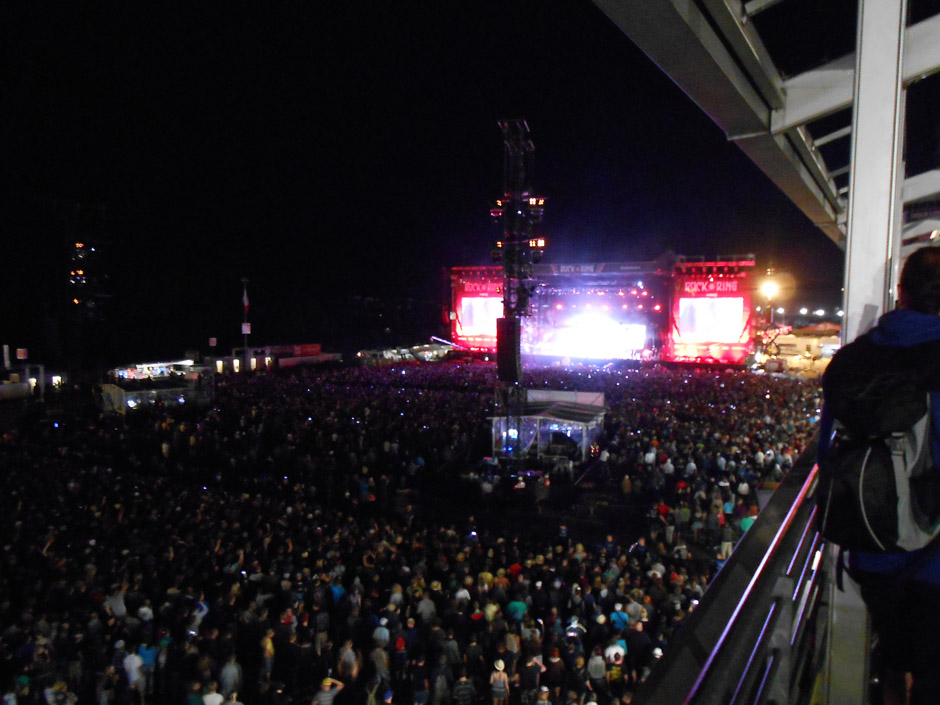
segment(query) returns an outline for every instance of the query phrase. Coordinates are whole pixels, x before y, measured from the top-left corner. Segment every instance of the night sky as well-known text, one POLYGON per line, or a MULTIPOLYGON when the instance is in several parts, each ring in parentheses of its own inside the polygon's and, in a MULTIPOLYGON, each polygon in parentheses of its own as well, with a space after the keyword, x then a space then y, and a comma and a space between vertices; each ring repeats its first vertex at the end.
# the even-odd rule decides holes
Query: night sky
MULTIPOLYGON (((240 343, 241 277, 248 277, 254 343, 319 342, 338 347, 352 339, 341 323, 358 296, 413 302, 417 309, 439 311, 445 300, 441 268, 489 263, 491 244, 499 235, 487 212, 502 188, 502 139, 498 119, 526 118, 536 147, 535 187, 549 198, 543 230, 549 241, 546 262, 650 260, 668 250, 688 255, 756 254, 759 266, 791 270, 800 286, 826 289, 835 302, 841 279, 841 254, 607 18, 589 2, 497 1, 472 2, 104 4, 21 4, 3 9, 3 199, 5 252, 0 341, 53 357, 69 346, 62 320, 65 245, 76 235, 103 243, 111 296, 101 320, 90 326, 98 354, 119 361, 177 356, 187 349, 207 350, 208 337, 217 336, 222 351, 240 343)), ((376 332, 376 345, 408 327, 376 332)))

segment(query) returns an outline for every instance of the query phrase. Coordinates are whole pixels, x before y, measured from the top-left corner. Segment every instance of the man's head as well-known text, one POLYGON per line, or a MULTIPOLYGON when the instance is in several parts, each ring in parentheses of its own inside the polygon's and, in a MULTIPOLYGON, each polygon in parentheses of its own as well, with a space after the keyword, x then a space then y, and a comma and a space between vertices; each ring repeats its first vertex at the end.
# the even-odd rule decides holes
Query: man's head
POLYGON ((913 252, 908 258, 903 268, 899 283, 900 303, 901 307, 924 313, 935 314, 940 313, 940 247, 924 247, 913 252))

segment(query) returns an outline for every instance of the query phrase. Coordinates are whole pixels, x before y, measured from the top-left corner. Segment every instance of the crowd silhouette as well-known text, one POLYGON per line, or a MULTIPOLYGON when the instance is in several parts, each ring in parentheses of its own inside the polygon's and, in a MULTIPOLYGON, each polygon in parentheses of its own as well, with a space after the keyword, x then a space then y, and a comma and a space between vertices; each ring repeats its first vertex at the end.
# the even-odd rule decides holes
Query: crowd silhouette
POLYGON ((609 409, 597 456, 584 479, 643 519, 636 535, 579 533, 577 516, 551 532, 527 530, 542 507, 512 507, 515 524, 493 507, 466 507, 437 491, 474 466, 489 449, 495 368, 481 363, 415 363, 378 367, 316 367, 217 378, 212 408, 152 407, 122 415, 85 413, 8 430, 0 443, 4 485, 0 510, 0 683, 8 703, 194 703, 535 703, 624 703, 662 654, 757 511, 757 487, 781 478, 813 434, 820 394, 815 381, 708 369, 526 369, 526 387, 604 392, 609 409))

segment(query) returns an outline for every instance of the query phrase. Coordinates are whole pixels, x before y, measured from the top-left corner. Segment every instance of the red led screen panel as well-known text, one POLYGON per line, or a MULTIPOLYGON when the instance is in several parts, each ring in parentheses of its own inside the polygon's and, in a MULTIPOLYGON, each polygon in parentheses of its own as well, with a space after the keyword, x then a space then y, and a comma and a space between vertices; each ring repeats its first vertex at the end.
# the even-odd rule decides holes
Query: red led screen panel
POLYGON ((451 333, 453 342, 472 351, 492 353, 496 353, 496 320, 503 316, 502 287, 502 269, 495 267, 483 267, 454 270, 452 287, 453 299, 451 333))
POLYGON ((715 342, 738 343, 745 332, 746 314, 744 307, 744 299, 740 297, 728 298, 680 298, 677 305, 678 313, 674 334, 674 339, 687 343, 706 343, 715 342))
POLYGON ((457 338, 466 338, 484 336, 496 338, 497 326, 496 320, 503 316, 503 304, 501 298, 489 297, 465 297, 460 298, 457 310, 456 333, 457 338))
POLYGON ((738 267, 724 263, 720 265, 704 265, 690 271, 678 271, 675 276, 671 328, 666 355, 675 361, 712 362, 742 364, 752 346, 753 333, 751 319, 750 267, 738 267))

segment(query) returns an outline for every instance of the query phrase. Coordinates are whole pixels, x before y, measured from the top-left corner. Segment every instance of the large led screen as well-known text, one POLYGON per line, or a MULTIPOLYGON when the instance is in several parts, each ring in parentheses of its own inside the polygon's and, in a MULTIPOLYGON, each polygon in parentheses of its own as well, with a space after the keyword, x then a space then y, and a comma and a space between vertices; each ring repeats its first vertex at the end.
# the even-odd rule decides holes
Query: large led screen
POLYGON ((462 297, 460 301, 457 316, 457 337, 488 336, 495 338, 497 334, 496 325, 496 320, 503 315, 503 306, 502 299, 498 297, 462 297))
POLYGON ((647 344, 647 327, 643 324, 621 322, 603 314, 589 313, 569 317, 554 326, 541 328, 538 332, 526 331, 526 353, 585 359, 635 359, 647 344))
POLYGON ((684 343, 735 343, 740 342, 745 328, 744 298, 683 298, 679 299, 677 326, 678 330, 677 339, 684 343))

